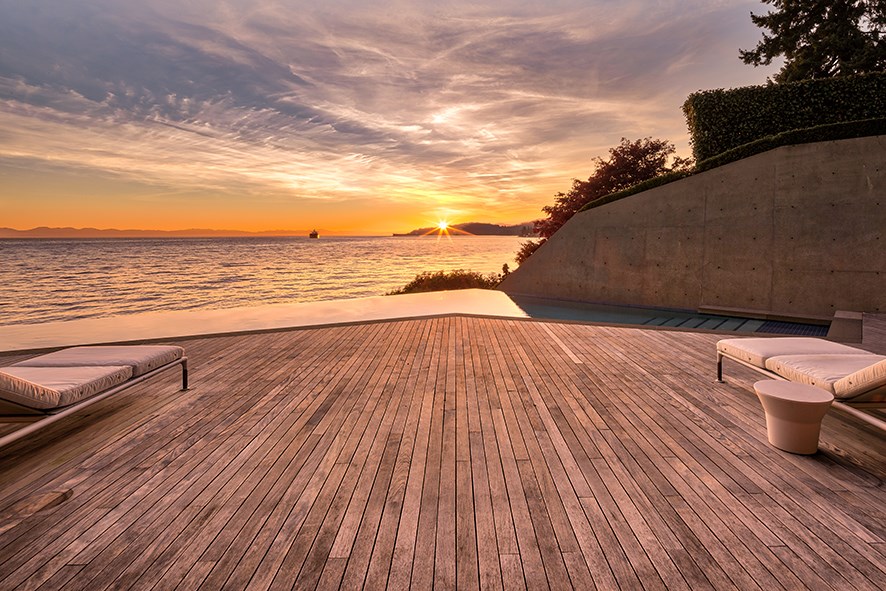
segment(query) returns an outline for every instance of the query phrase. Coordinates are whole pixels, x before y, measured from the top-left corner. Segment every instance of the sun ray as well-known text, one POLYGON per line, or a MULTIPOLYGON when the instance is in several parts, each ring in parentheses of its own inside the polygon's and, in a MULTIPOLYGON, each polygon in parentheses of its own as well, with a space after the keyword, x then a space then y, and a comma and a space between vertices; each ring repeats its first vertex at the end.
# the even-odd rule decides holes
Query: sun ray
POLYGON ((456 227, 446 220, 440 219, 435 225, 431 227, 420 236, 424 236, 437 235, 438 240, 444 236, 445 236, 451 240, 452 234, 467 235, 474 235, 471 233, 456 227))

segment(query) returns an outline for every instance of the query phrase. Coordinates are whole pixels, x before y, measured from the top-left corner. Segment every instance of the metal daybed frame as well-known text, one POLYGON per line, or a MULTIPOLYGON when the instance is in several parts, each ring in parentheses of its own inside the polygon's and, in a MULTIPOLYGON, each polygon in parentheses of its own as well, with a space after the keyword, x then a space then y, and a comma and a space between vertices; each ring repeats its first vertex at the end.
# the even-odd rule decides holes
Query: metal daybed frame
POLYGON ((182 373, 182 391, 188 390, 188 376, 187 357, 183 356, 175 360, 109 389, 73 404, 62 407, 44 410, 33 409, 7 400, 0 400, 0 423, 12 423, 27 422, 31 424, 0 438, 0 448, 16 441, 80 410, 143 382, 160 373, 176 366, 180 365, 182 373))
MULTIPOLYGON (((852 403, 838 400, 834 400, 832 407, 836 408, 853 416, 866 423, 886 432, 886 422, 860 409, 875 409, 886 408, 886 402, 866 402, 852 403)), ((760 367, 748 362, 718 350, 717 353, 717 383, 725 383, 723 377, 722 362, 724 357, 736 362, 772 379, 783 381, 791 381, 765 368, 760 367)))

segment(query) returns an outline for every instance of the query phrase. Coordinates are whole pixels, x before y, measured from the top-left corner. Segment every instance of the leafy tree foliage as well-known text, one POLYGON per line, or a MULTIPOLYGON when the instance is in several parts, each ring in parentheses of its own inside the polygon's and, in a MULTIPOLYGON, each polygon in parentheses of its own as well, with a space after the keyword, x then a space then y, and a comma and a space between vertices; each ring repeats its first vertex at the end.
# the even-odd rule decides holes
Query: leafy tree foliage
MULTIPOLYGON (((688 169, 691 165, 691 160, 675 157, 671 166, 668 162, 675 152, 675 146, 668 141, 649 138, 645 138, 632 141, 622 138, 621 143, 609 150, 610 157, 607 161, 599 157, 594 159, 595 171, 585 182, 574 178, 572 187, 568 192, 555 194, 555 204, 541 208, 548 216, 534 222, 535 233, 543 238, 548 238, 555 232, 578 211, 588 203, 646 180, 668 172, 688 169)), ((524 245, 521 251, 535 249, 524 245)))
POLYGON ((775 57, 784 56, 785 64, 774 79, 778 83, 882 71, 886 70, 886 0, 761 0, 766 4, 771 4, 775 9, 764 15, 751 14, 752 21, 759 27, 768 31, 763 33, 763 38, 753 50, 740 50, 740 58, 744 63, 756 66, 770 64, 775 57))
POLYGON ((546 237, 539 240, 529 240, 522 243, 515 256, 515 259, 520 265, 527 259, 541 246, 547 241, 546 237))

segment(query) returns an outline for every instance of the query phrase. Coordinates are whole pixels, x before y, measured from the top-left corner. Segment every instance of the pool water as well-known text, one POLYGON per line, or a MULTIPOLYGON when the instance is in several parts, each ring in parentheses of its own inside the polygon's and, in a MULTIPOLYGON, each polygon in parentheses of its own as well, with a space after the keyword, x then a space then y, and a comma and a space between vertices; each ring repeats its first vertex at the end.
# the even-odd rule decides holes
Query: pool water
POLYGON ((510 299, 532 318, 590 322, 599 322, 640 325, 654 327, 671 327, 687 329, 700 329, 747 333, 767 333, 790 334, 809 336, 826 336, 829 326, 789 322, 743 318, 699 313, 688 311, 570 302, 525 296, 509 295, 510 299))
POLYGON ((509 295, 495 290, 468 289, 462 290, 284 304, 274 304, 233 308, 162 311, 41 323, 0 325, 0 351, 26 350, 65 346, 268 330, 450 314, 469 314, 510 318, 527 318, 621 324, 689 329, 705 329, 743 333, 761 333, 766 332, 823 336, 828 327, 727 317, 681 311, 587 304, 509 295))

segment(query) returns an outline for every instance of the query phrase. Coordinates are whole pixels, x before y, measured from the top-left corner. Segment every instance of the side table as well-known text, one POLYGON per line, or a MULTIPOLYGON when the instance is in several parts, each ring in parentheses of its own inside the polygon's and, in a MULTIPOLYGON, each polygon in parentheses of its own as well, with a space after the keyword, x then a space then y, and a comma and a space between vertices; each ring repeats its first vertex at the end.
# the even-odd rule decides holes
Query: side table
POLYGON ((834 400, 833 395, 825 390, 809 385, 777 380, 762 380, 754 384, 755 391, 765 411, 769 443, 778 448, 796 454, 813 454, 817 451, 821 422, 834 400))

